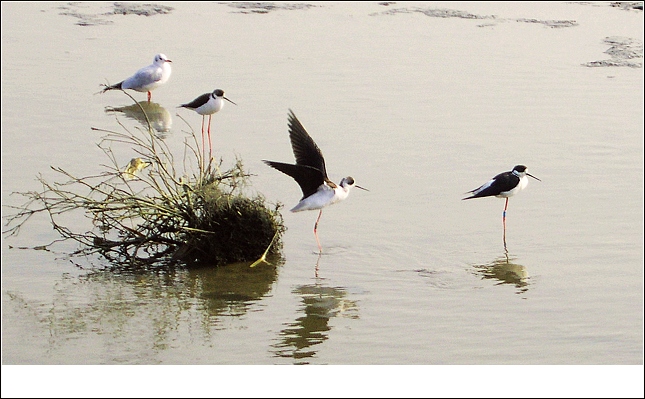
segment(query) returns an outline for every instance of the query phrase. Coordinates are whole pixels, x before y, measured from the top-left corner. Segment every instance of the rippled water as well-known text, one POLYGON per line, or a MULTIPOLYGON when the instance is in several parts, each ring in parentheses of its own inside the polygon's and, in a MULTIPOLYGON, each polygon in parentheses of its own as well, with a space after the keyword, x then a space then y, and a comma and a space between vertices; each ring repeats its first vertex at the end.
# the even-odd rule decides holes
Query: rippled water
MULTIPOLYGON (((2 3, 2 192, 4 217, 23 201, 13 193, 40 189, 36 176, 58 180, 50 165, 84 176, 100 172, 108 160, 97 146, 102 134, 90 128, 113 129, 142 126, 141 116, 129 98, 116 90, 99 95, 100 84, 121 81, 162 51, 174 62, 169 83, 154 91, 146 110, 163 141, 180 154, 190 129, 200 129, 201 116, 177 106, 218 87, 234 102, 213 116, 214 146, 227 164, 240 156, 253 175, 253 189, 290 210, 302 195, 295 181, 263 164, 262 159, 292 162, 287 127, 287 110, 292 109, 323 151, 332 181, 350 175, 370 192, 353 190, 346 201, 324 210, 318 231, 325 252, 319 257, 312 230, 316 212, 283 213, 287 228, 282 257, 252 270, 245 264, 195 270, 111 271, 103 259, 68 257, 76 245, 63 242, 35 251, 58 237, 47 218, 34 216, 16 237, 2 237, 3 364, 88 364, 259 365, 290 364, 379 365, 643 365, 643 10, 601 3, 164 3, 147 16, 107 3, 2 3), (509 201, 504 247, 501 216, 504 201, 492 198, 461 201, 463 193, 520 163, 539 179, 509 201)), ((126 147, 116 149, 124 165, 133 157, 126 147)), ((132 93, 141 102, 146 93, 132 93)))

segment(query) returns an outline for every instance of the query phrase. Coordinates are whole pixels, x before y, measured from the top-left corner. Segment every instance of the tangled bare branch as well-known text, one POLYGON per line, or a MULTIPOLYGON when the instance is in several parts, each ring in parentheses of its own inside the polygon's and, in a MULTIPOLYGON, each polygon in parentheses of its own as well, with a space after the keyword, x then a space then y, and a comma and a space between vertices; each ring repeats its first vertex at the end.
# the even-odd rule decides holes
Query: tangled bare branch
MULTIPOLYGON (((26 203, 21 207, 12 207, 17 213, 6 217, 7 235, 16 235, 34 214, 47 213, 54 229, 65 239, 72 239, 81 244, 81 254, 98 253, 112 261, 132 265, 148 265, 160 262, 204 263, 218 265, 244 261, 252 261, 265 256, 269 246, 272 253, 278 253, 281 248, 279 237, 285 231, 278 203, 268 208, 262 195, 245 196, 243 190, 248 184, 250 175, 244 171, 242 161, 238 158, 230 169, 222 171, 222 158, 215 166, 212 161, 191 175, 179 172, 172 153, 164 141, 156 137, 148 119, 148 130, 138 129, 132 132, 119 122, 123 132, 91 128, 106 134, 98 144, 110 162, 99 175, 80 177, 58 167, 51 168, 64 178, 63 182, 48 182, 41 174, 37 177, 43 189, 18 194, 26 198, 26 203), (79 210, 92 221, 92 227, 89 231, 77 232, 60 221, 62 216, 79 210), (125 168, 119 167, 113 147, 118 144, 127 146, 138 155, 125 168)), ((183 164, 204 165, 194 132, 185 143, 183 164)))

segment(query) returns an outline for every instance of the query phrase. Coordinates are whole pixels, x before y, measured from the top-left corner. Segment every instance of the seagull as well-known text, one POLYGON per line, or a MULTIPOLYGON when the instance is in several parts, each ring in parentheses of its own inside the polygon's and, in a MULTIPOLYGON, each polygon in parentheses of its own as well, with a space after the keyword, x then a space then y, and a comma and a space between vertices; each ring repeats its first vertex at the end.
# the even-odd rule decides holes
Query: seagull
POLYGON ((121 90, 130 89, 140 92, 147 92, 148 103, 151 101, 151 91, 165 83, 166 83, 170 76, 171 70, 170 60, 163 54, 160 53, 155 55, 153 63, 150 65, 139 69, 135 74, 119 83, 109 86, 106 85, 102 92, 117 89, 121 90))
POLYGON ((510 171, 504 172, 497 175, 481 186, 473 190, 466 192, 474 194, 461 200, 493 196, 500 198, 506 198, 505 207, 503 213, 503 220, 505 221, 508 202, 509 197, 513 196, 526 187, 528 183, 528 176, 540 181, 538 178, 530 174, 526 171, 527 167, 523 165, 517 165, 510 171))
POLYGON ((321 254, 322 248, 317 233, 317 228, 322 212, 322 208, 343 200, 348 197, 351 186, 367 191, 370 191, 355 184, 354 179, 349 176, 342 179, 338 185, 331 181, 327 175, 324 158, 321 151, 292 111, 289 110, 288 120, 290 140, 297 164, 292 164, 263 160, 264 163, 292 177, 299 185, 304 195, 297 205, 289 211, 296 212, 308 210, 320 210, 314 226, 314 234, 321 254))
POLYGON ((202 116, 202 148, 205 148, 204 137, 204 126, 205 116, 209 115, 208 129, 209 147, 209 160, 212 155, 212 146, 210 129, 212 114, 213 114, 221 110, 224 105, 224 100, 228 101, 235 105, 238 105, 224 96, 224 90, 216 89, 211 93, 206 93, 201 95, 190 102, 178 106, 193 110, 202 116))

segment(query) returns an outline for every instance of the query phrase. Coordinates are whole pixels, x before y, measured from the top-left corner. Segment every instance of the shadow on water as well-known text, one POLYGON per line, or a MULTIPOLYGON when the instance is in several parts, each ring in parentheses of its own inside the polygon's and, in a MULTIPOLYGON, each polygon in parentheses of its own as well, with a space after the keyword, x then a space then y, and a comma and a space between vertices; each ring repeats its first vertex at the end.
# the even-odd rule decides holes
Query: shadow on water
POLYGON ((529 287, 529 276, 526 268, 522 265, 513 262, 516 258, 510 257, 507 250, 505 248, 505 254, 486 264, 474 265, 475 273, 483 279, 489 279, 496 280, 498 285, 514 285, 517 289, 516 293, 521 294, 527 292, 529 287))
MULTIPOLYGON (((357 302, 346 298, 347 290, 342 287, 332 287, 324 285, 324 279, 316 278, 316 284, 299 285, 291 293, 301 296, 302 304, 297 314, 303 314, 293 322, 287 324, 285 328, 280 331, 280 339, 278 343, 273 345, 275 356, 294 359, 296 364, 309 364, 307 360, 316 356, 317 352, 313 347, 322 343, 329 338, 329 332, 332 327, 328 324, 332 318, 339 316, 352 319, 359 319, 357 302)), ((318 268, 318 261, 315 267, 318 268)))
POLYGON ((128 118, 139 122, 143 127, 147 129, 149 120, 152 128, 159 133, 159 138, 163 139, 166 137, 172 126, 172 117, 169 111, 157 103, 144 101, 141 101, 136 104, 119 107, 107 107, 105 110, 106 113, 122 113, 128 118))
POLYGON ((217 268, 188 269, 181 267, 145 271, 125 270, 97 270, 78 276, 64 275, 55 285, 52 303, 40 303, 27 299, 19 292, 6 292, 8 299, 3 305, 10 307, 18 318, 32 324, 31 329, 45 346, 38 349, 45 351, 55 364, 161 364, 160 354, 185 340, 211 342, 215 331, 229 329, 231 320, 241 317, 248 312, 262 310, 257 305, 271 290, 278 276, 278 268, 284 261, 279 257, 260 267, 249 268, 249 263, 233 264, 217 268), (76 351, 70 343, 92 335, 94 357, 77 358, 76 351))

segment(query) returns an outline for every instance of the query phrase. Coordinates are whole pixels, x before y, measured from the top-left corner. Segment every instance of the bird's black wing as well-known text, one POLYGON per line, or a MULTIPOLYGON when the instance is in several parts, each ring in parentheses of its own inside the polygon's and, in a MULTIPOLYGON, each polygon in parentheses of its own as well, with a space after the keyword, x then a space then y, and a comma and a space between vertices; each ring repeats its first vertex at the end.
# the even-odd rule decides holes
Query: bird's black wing
POLYGON ((289 128, 289 133, 292 146, 297 165, 308 166, 317 169, 322 173, 324 178, 327 179, 327 175, 324 158, 321 151, 294 114, 292 110, 289 110, 288 120, 289 128))
POLYGON ((518 183, 519 178, 511 172, 503 172, 494 177, 486 183, 476 189, 470 191, 467 193, 473 193, 473 195, 463 199, 477 198, 491 196, 495 196, 503 192, 512 190, 518 183))
POLYGON ((299 185, 303 193, 303 199, 311 195, 316 192, 320 185, 324 183, 325 179, 321 170, 307 165, 296 165, 264 160, 263 162, 272 167, 292 177, 299 185))
POLYGON ((208 102, 211 95, 211 93, 206 93, 199 96, 191 102, 180 105, 180 107, 182 107, 190 109, 195 109, 203 105, 208 102))

